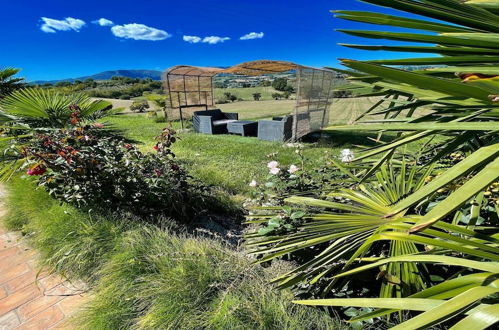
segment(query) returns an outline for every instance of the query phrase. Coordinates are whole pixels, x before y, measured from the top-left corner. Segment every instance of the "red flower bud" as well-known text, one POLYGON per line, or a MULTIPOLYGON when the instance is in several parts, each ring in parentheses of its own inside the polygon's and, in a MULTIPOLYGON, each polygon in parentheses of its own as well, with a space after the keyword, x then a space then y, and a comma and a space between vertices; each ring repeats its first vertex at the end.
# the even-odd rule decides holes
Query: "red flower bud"
POLYGON ((46 169, 40 165, 36 165, 31 167, 27 170, 26 174, 30 176, 39 175, 43 175, 46 171, 46 169))

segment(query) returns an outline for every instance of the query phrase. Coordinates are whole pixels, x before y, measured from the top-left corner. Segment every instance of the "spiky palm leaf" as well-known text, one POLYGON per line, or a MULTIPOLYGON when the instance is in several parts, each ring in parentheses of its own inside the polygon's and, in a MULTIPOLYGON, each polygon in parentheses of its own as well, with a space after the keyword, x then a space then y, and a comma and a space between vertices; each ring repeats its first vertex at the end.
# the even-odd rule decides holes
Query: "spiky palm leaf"
POLYGON ((77 105, 80 110, 79 118, 86 120, 94 120, 111 114, 109 110, 111 105, 109 102, 100 100, 91 100, 87 95, 80 93, 65 95, 53 90, 43 89, 31 88, 16 91, 4 99, 0 101, 0 122, 12 122, 26 124, 33 128, 36 127, 64 127, 70 125, 71 114, 75 111, 70 108, 71 105, 77 105))
MULTIPOLYGON (((435 136, 444 137, 437 147, 426 151, 436 153, 426 165, 434 165, 445 155, 461 150, 467 155, 465 159, 427 184, 388 205, 377 196, 371 196, 366 200, 356 199, 357 211, 318 200, 301 200, 302 204, 325 208, 326 212, 316 219, 313 214, 301 230, 309 233, 318 242, 326 242, 329 236, 329 247, 307 264, 303 265, 293 274, 287 274, 278 281, 294 280, 283 283, 291 284, 308 279, 303 273, 308 271, 313 275, 333 275, 333 282, 368 269, 395 264, 401 267, 390 270, 410 274, 410 268, 424 264, 440 265, 447 264, 462 268, 452 279, 401 299, 379 298, 310 300, 296 302, 310 305, 376 307, 380 309, 359 318, 363 320, 403 310, 424 312, 397 327, 403 329, 425 328, 460 315, 454 329, 463 329, 471 324, 473 328, 486 328, 499 320, 497 299, 498 255, 497 227, 482 228, 475 223, 482 211, 480 204, 486 188, 499 179, 499 138, 498 134, 499 102, 499 56, 499 6, 496 1, 486 0, 457 1, 453 0, 363 0, 369 3, 419 15, 430 19, 416 19, 368 12, 348 11, 337 11, 336 15, 341 18, 371 24, 392 26, 425 31, 421 33, 370 31, 366 30, 341 30, 347 34, 365 38, 393 40, 418 43, 418 45, 343 45, 356 49, 422 53, 434 53, 440 56, 389 60, 362 61, 342 60, 343 64, 351 69, 351 85, 345 88, 359 95, 380 95, 384 98, 360 117, 355 125, 340 127, 331 126, 328 130, 390 130, 399 132, 398 137, 364 152, 356 161, 360 164, 377 156, 382 156, 362 180, 382 169, 385 163, 391 160, 400 147, 435 136), (363 257, 378 242, 389 242, 393 246, 399 242, 412 243, 418 248, 418 252, 400 249, 400 254, 370 258, 363 257), (439 189, 461 180, 457 188, 427 213, 411 214, 414 207, 438 194, 439 189), (346 220, 349 213, 353 224, 358 220, 370 234, 356 238, 346 231, 343 240, 334 235, 350 228, 346 220), (386 206, 385 216, 377 215, 378 227, 372 230, 374 222, 368 223, 367 205, 386 206), (468 228, 448 219, 459 219, 462 205, 473 201, 468 228), (341 258, 351 253, 346 263, 349 269, 327 263, 341 253, 341 258), (415 110, 423 106, 429 113, 414 118, 415 110), (420 65, 414 72, 402 69, 398 65, 420 65), (384 115, 384 120, 369 120, 371 115, 384 115), (328 217, 321 227, 319 223, 322 216, 328 217), (424 246, 436 247, 426 252, 424 246), (337 215, 335 209, 347 211, 337 215), (358 262, 366 264, 356 268, 358 262), (336 221, 336 230, 332 225, 336 221)), ((263 251, 267 259, 279 256, 279 251, 292 251, 311 239, 303 234, 302 240, 290 241, 293 237, 264 238, 264 244, 275 244, 280 250, 263 251)))
POLYGON ((20 69, 10 68, 0 69, 0 99, 6 96, 15 90, 22 88, 25 84, 24 82, 24 78, 17 78, 13 77, 20 71, 20 69))

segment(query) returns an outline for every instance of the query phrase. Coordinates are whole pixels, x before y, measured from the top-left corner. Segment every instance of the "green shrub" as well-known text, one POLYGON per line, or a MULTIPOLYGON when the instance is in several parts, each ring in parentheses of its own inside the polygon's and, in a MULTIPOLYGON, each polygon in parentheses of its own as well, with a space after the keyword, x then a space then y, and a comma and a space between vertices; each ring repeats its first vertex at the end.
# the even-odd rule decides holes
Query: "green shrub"
POLYGON ((108 136, 99 129, 79 126, 69 130, 56 130, 36 135, 33 141, 25 151, 29 159, 27 175, 40 175, 39 184, 47 190, 51 196, 62 201, 80 206, 107 208, 129 211, 136 214, 160 213, 178 218, 183 217, 189 204, 189 186, 187 182, 187 173, 174 159, 169 147, 175 139, 173 131, 165 130, 154 147, 157 152, 144 154, 131 144, 116 136, 108 136))
POLYGON ((281 93, 272 93, 272 95, 271 95, 273 99, 278 100, 279 100, 285 96, 281 93))
POLYGON ((130 110, 141 113, 147 111, 145 110, 149 109, 149 105, 146 99, 142 101, 134 101, 130 107, 130 110))

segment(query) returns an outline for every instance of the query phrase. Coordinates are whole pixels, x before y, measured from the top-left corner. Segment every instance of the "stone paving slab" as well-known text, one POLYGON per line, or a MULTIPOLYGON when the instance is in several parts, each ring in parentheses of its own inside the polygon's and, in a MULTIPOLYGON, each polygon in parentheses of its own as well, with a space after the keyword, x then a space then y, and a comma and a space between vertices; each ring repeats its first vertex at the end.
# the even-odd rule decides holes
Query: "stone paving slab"
MULTIPOLYGON (((41 271, 37 265, 37 259, 36 251, 33 251, 18 233, 8 231, 2 227, 0 219, 0 330, 23 329, 37 330, 54 329, 71 329, 70 317, 80 308, 87 298, 84 292, 82 284, 73 284, 58 275, 51 275, 46 271, 41 271)), ((0 218, 4 215, 5 211, 2 207, 3 194, 0 190, 0 218)))

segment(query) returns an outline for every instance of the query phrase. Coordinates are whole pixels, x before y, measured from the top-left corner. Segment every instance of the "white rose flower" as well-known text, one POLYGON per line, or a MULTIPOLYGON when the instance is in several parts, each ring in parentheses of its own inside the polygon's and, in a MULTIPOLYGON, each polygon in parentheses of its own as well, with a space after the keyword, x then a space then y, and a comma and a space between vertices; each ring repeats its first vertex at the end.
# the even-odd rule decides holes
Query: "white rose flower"
POLYGON ((281 170, 277 167, 272 167, 274 168, 270 168, 270 173, 274 175, 277 175, 280 171, 281 170))
POLYGON ((268 163, 267 166, 270 169, 277 168, 279 165, 280 164, 276 161, 272 161, 268 163))
POLYGON ((292 174, 298 171, 300 169, 295 165, 291 165, 288 170, 289 173, 292 174))
POLYGON ((256 187, 258 185, 256 181, 254 180, 252 180, 249 184, 250 187, 256 187))
POLYGON ((355 157, 353 152, 349 149, 343 149, 340 154, 341 158, 341 161, 347 163, 353 161, 355 157))

